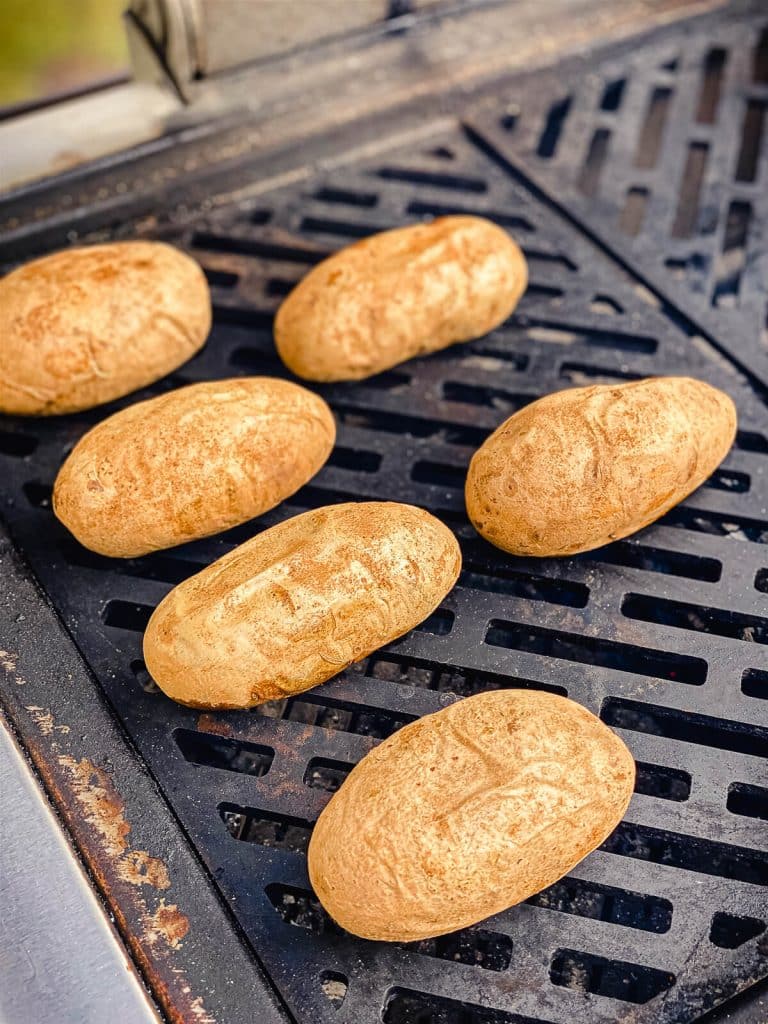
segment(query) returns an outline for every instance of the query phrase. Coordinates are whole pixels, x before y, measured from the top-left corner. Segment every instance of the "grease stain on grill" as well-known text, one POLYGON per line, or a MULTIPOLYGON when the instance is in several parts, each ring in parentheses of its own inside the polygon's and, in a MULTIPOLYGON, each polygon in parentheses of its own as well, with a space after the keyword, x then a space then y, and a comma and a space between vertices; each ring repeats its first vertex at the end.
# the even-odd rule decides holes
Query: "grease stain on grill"
POLYGON ((707 663, 703 659, 612 641, 535 626, 530 624, 494 619, 490 623, 485 636, 485 643, 491 646, 601 667, 693 685, 701 685, 706 681, 707 663))
POLYGON ((596 920, 657 934, 667 933, 671 926, 673 907, 670 901, 662 897, 637 892, 571 877, 566 877, 525 901, 531 906, 596 920))
POLYGON ((675 981, 675 974, 646 966, 611 959, 576 950, 560 949, 553 956, 550 967, 550 979, 556 985, 638 1004, 643 1004, 671 987, 675 981))

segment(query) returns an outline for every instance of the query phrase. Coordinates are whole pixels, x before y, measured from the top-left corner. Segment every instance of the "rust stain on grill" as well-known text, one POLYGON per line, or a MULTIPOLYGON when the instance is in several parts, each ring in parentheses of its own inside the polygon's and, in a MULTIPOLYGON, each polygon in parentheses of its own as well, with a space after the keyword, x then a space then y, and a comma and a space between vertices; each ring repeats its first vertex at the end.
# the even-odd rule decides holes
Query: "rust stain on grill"
POLYGON ((161 896, 155 904, 151 893, 168 889, 171 885, 170 875, 164 862, 144 851, 130 849, 128 838, 132 827, 125 817, 125 805, 106 771, 85 758, 79 759, 56 751, 58 744, 50 735, 43 734, 42 744, 53 748, 49 751, 35 743, 29 743, 28 750, 47 788, 76 839, 80 852, 113 913, 118 929, 170 1024, 217 1024, 205 1007, 202 998, 194 993, 182 970, 174 964, 172 955, 180 946, 190 927, 188 919, 176 904, 167 904, 161 896), (57 756, 48 760, 50 752, 57 756))
POLYGON ((233 729, 227 722, 223 721, 208 713, 203 713, 198 717, 197 728, 201 731, 230 738, 233 734, 233 729))
POLYGON ((105 772, 95 766, 85 758, 79 761, 70 756, 59 756, 58 761, 69 775, 75 795, 85 818, 100 835, 105 851, 114 859, 118 877, 129 884, 136 886, 148 885, 163 890, 170 888, 170 877, 165 864, 145 851, 129 849, 128 836, 132 828, 124 816, 124 805, 105 772))
POLYGON ((161 938, 175 950, 189 931, 189 922, 187 917, 180 912, 176 904, 166 905, 162 899, 160 905, 154 913, 148 917, 147 938, 151 941, 161 938))

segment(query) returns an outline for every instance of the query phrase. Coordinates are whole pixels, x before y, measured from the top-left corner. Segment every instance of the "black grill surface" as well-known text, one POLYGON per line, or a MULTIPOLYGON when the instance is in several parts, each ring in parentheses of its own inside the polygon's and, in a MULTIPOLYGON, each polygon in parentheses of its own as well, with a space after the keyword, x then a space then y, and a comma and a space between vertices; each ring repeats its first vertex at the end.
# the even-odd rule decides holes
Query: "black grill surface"
POLYGON ((585 72, 582 66, 538 77, 515 118, 492 116, 482 118, 478 128, 504 154, 510 155, 587 226, 684 307, 748 371, 768 386, 768 237, 768 20, 764 3, 754 3, 751 15, 737 17, 735 3, 716 15, 663 32, 640 47, 634 42, 585 72))
MULTIPOLYGON (((214 331, 204 350, 178 373, 138 397, 193 381, 246 373, 285 375, 271 342, 272 315, 283 295, 324 254, 372 231, 445 213, 467 211, 488 215, 520 239, 529 260, 532 284, 512 319, 484 339, 406 364, 363 383, 317 387, 333 406, 339 426, 338 445, 322 473, 279 509, 222 536, 141 559, 112 562, 78 547, 50 513, 50 489, 61 460, 84 431, 118 406, 50 421, 4 420, 0 426, 3 509, 15 539, 64 619, 120 719, 298 1021, 361 1024, 588 1024, 603 1022, 687 1022, 768 973, 768 796, 764 759, 768 750, 768 442, 764 391, 699 333, 691 318, 657 297, 525 181, 477 123, 364 163, 354 163, 204 216, 172 239, 189 248, 207 270, 215 301, 214 331), (508 686, 568 693, 622 735, 638 762, 637 790, 624 821, 606 843, 564 879, 529 901, 462 933, 416 944, 388 945, 356 940, 331 923, 308 888, 305 855, 313 821, 356 760, 404 724, 470 694, 508 686), (427 507, 457 532, 465 558, 459 585, 423 626, 314 691, 247 713, 208 714, 176 706, 156 690, 142 662, 141 632, 155 604, 179 581, 267 526, 324 503, 367 499, 403 500, 427 507), (729 391, 739 406, 740 430, 733 450, 706 485, 642 534, 587 555, 559 560, 515 560, 481 541, 466 521, 462 498, 463 477, 473 450, 502 419, 546 392, 579 384, 630 380, 658 373, 695 375, 729 391)), ((514 113, 497 130, 514 133, 514 113)))

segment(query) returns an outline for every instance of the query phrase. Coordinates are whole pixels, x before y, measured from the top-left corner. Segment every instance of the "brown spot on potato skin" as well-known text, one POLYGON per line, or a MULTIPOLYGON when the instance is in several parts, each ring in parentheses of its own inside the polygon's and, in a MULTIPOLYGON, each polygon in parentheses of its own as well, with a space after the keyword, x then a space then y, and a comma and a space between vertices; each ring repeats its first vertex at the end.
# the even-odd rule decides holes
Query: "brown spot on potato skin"
POLYGON ((467 512, 475 528, 487 540, 506 551, 523 556, 553 557, 588 551, 631 534, 655 521, 702 484, 718 466, 733 443, 738 419, 731 397, 703 382, 688 378, 662 377, 624 384, 570 389, 543 397, 507 419, 476 452, 469 466, 465 490, 467 512))
POLYGON ((447 216, 432 221, 380 233, 348 246, 319 264, 292 291, 278 310, 274 328, 276 345, 281 358, 293 372, 306 379, 326 381, 363 379, 413 357, 477 337, 497 326, 511 314, 527 285, 527 267, 521 250, 505 231, 486 219, 470 216, 447 216))

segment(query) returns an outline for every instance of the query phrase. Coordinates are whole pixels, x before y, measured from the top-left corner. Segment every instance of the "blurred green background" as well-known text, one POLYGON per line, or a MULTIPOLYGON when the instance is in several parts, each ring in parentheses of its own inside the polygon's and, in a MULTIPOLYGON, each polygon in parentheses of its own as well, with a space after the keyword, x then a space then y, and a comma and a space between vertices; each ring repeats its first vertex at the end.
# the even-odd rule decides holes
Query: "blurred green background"
POLYGON ((128 55, 122 16, 128 0, 0 0, 0 107, 39 99, 90 85, 127 71, 128 55))

